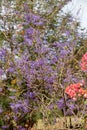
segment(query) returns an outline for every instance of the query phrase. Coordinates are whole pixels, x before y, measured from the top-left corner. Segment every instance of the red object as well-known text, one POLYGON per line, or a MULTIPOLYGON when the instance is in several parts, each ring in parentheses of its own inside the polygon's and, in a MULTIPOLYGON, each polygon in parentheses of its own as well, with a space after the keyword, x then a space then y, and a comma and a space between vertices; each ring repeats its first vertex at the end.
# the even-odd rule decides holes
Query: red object
POLYGON ((83 88, 82 87, 84 84, 84 82, 79 83, 81 82, 74 84, 72 84, 66 87, 65 92, 70 98, 75 99, 78 97, 82 96, 86 98, 87 98, 87 90, 86 90, 83 88))
POLYGON ((81 69, 81 70, 86 71, 87 71, 87 51, 83 56, 81 60, 81 65, 80 63, 81 69))

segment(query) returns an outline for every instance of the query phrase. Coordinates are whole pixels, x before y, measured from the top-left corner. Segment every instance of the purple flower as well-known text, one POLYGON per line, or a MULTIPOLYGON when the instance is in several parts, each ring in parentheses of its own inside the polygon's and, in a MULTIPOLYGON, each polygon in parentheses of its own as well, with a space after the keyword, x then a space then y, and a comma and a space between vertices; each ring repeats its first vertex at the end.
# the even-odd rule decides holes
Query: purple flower
POLYGON ((73 111, 72 112, 69 108, 65 113, 65 115, 66 115, 70 116, 74 114, 73 111))
POLYGON ((31 27, 27 29, 26 29, 25 33, 26 32, 25 34, 29 37, 31 37, 33 35, 34 31, 35 30, 31 27))
POLYGON ((11 103, 11 108, 13 109, 17 108, 15 109, 21 108, 22 104, 18 103, 11 103))
POLYGON ((57 103, 59 109, 63 109, 65 106, 64 98, 61 98, 57 103))
POLYGON ((35 96, 36 95, 32 92, 31 93, 30 91, 29 96, 32 100, 35 96))
POLYGON ((22 126, 18 126, 18 130, 27 130, 27 128, 25 128, 22 126))
POLYGON ((70 110, 74 110, 76 108, 74 104, 70 104, 69 107, 70 110))
POLYGON ((53 109, 54 108, 54 104, 50 104, 48 107, 49 109, 53 109))
POLYGON ((43 65, 44 63, 44 59, 39 59, 38 61, 39 65, 43 65))
POLYGON ((34 23, 39 21, 40 19, 40 17, 41 16, 32 14, 32 22, 34 23))
POLYGON ((29 109, 28 104, 29 106, 29 100, 25 99, 26 100, 19 100, 18 102, 14 103, 10 103, 10 106, 13 111, 17 113, 20 111, 21 112, 25 113, 29 111, 28 107, 29 109))
MULTIPOLYGON (((27 24, 29 24, 31 22, 31 18, 29 14, 25 14, 25 19, 27 24)), ((24 22, 24 24, 25 24, 25 23, 24 22)))
POLYGON ((2 48, 1 50, 0 48, 0 57, 6 56, 6 49, 2 48))
POLYGON ((68 31, 65 32, 68 37, 70 35, 70 31, 66 30, 68 31))
POLYGON ((64 55, 63 56, 68 54, 70 52, 67 50, 61 50, 60 55, 64 55))
POLYGON ((15 72, 15 69, 13 67, 9 67, 7 70, 7 72, 11 73, 15 72))
POLYGON ((0 68, 0 76, 2 76, 4 71, 2 71, 4 70, 0 68))
POLYGON ((9 126, 7 125, 3 125, 1 128, 4 130, 9 128, 9 126))
POLYGON ((38 22, 36 22, 33 24, 40 26, 44 24, 44 22, 42 21, 38 22))
POLYGON ((16 99, 16 97, 14 96, 9 96, 10 99, 16 99))
POLYGON ((27 38, 25 38, 25 42, 23 42, 29 46, 32 46, 32 42, 33 42, 31 39, 27 38))

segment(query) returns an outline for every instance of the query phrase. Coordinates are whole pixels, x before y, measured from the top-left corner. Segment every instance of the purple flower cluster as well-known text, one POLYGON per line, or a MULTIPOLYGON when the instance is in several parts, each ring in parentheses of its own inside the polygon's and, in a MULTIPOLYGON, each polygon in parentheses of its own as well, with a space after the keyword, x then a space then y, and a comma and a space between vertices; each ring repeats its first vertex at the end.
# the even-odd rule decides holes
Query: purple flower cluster
MULTIPOLYGON (((51 30, 48 28, 50 28, 48 23, 46 24, 44 19, 39 15, 33 13, 25 3, 24 8, 24 20, 22 24, 23 26, 23 34, 19 33, 17 37, 23 38, 19 40, 21 41, 16 41, 19 39, 15 39, 16 43, 18 42, 18 43, 17 47, 13 47, 13 51, 11 52, 2 48, 0 51, 0 63, 4 66, 1 66, 0 71, 0 76, 4 74, 5 72, 6 76, 6 79, 2 81, 5 85, 1 86, 4 87, 0 89, 0 93, 1 93, 3 98, 4 98, 2 92, 2 91, 6 91, 5 94, 5 99, 3 100, 7 102, 6 106, 2 105, 2 108, 6 107, 5 109, 9 116, 8 122, 10 122, 8 130, 9 129, 11 124, 14 129, 18 128, 18 130, 26 130, 26 128, 24 128, 24 123, 26 123, 26 120, 33 118, 33 114, 37 114, 39 111, 44 116, 43 112, 44 106, 51 110, 55 108, 56 104, 57 105, 59 109, 63 110, 63 114, 68 115, 74 115, 74 111, 77 110, 76 102, 65 97, 64 92, 66 85, 72 82, 76 82, 80 79, 81 81, 82 75, 80 71, 79 72, 79 67, 75 61, 75 51, 78 43, 76 41, 78 40, 77 33, 78 32, 73 32, 75 36, 73 36, 72 31, 68 27, 72 25, 67 25, 66 29, 64 28, 60 29, 60 32, 54 42, 50 43, 49 38, 48 39, 44 39, 46 38, 45 32, 51 30), (13 123, 11 121, 12 119, 13 123), (77 70, 76 68, 77 65, 77 70)), ((5 129, 7 126, 3 125, 1 129, 5 129)), ((3 114, 3 113, 2 109, 0 109, 0 113, 3 114)), ((7 125, 7 120, 5 122, 7 125)), ((56 32, 55 35, 57 35, 56 32)))

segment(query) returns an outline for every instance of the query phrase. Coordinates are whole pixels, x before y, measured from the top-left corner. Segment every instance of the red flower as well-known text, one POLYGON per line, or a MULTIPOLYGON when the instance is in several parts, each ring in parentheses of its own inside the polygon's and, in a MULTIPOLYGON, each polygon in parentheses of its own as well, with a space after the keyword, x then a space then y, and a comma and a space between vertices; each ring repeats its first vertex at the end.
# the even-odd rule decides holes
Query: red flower
POLYGON ((87 51, 83 56, 81 60, 81 65, 80 63, 81 69, 81 70, 86 71, 87 71, 87 51))
POLYGON ((84 92, 83 88, 80 88, 78 92, 82 95, 84 94, 84 92))
POLYGON ((80 96, 85 94, 85 98, 86 96, 86 94, 83 88, 82 87, 84 84, 84 82, 79 83, 81 82, 74 84, 72 84, 66 87, 65 92, 65 93, 69 95, 69 97, 74 99, 75 98, 78 96, 76 95, 80 96))

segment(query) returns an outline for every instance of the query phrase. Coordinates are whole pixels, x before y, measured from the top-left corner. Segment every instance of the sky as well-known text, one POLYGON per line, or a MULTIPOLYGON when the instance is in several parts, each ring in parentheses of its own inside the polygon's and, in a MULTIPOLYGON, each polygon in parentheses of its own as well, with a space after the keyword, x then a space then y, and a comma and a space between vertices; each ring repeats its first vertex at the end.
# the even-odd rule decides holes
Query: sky
POLYGON ((72 0, 72 2, 71 2, 66 6, 65 7, 64 11, 65 9, 65 13, 66 11, 70 11, 74 17, 78 19, 81 23, 82 28, 86 28, 87 30, 87 0, 72 0))

